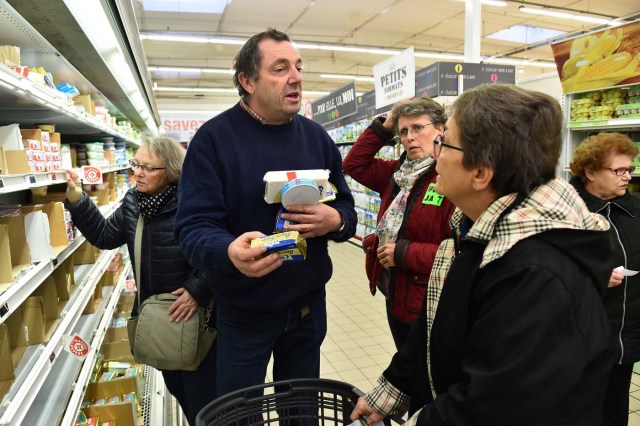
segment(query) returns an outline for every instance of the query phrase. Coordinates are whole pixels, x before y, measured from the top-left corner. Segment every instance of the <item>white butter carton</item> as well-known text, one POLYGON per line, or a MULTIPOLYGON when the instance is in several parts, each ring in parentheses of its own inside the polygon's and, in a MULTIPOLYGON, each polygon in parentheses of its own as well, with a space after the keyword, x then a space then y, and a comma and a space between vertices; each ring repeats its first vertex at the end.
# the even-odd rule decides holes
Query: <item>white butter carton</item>
POLYGON ((331 192, 329 185, 329 170, 315 169, 310 170, 275 171, 267 172, 262 179, 265 183, 265 189, 264 198, 267 203, 272 204, 281 202, 281 189, 290 181, 296 179, 311 179, 316 183, 320 192, 320 199, 327 197, 327 191, 331 192))

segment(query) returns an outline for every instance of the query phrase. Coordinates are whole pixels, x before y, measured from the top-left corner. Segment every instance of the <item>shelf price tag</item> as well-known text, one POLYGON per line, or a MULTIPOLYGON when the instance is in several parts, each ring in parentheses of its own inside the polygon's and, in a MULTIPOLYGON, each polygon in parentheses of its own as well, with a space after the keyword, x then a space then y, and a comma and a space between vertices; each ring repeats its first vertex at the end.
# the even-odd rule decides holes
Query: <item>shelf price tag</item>
POLYGON ((103 183, 103 178, 101 170, 97 167, 93 166, 82 166, 82 171, 83 183, 88 184, 99 184, 103 183))
POLYGON ((88 355, 90 347, 89 347, 88 343, 77 334, 75 334, 70 336, 66 335, 62 337, 63 345, 63 349, 68 352, 75 357, 79 359, 84 359, 88 355))
POLYGON ((125 292, 130 293, 135 293, 137 290, 137 288, 135 280, 131 279, 129 279, 125 281, 125 292))
POLYGON ((35 175, 31 175, 33 174, 24 176, 25 182, 25 183, 30 184, 35 184, 37 181, 35 175))
POLYGON ((3 180, 0 178, 0 188, 1 190, 4 186, 3 180))

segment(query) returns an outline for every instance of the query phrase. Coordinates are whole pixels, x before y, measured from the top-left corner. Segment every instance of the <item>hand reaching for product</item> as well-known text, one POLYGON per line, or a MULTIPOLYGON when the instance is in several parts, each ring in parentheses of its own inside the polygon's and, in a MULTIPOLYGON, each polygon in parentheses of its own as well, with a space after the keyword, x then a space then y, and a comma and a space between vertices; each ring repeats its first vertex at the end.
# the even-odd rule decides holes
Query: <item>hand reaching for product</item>
POLYGON ((611 34, 611 30, 607 29, 600 37, 590 35, 578 38, 573 41, 569 58, 564 64, 562 70, 562 86, 565 93, 580 91, 612 86, 626 79, 640 75, 640 71, 636 68, 640 62, 640 53, 633 55, 626 51, 616 52, 620 46, 623 38, 623 29, 618 29, 615 34, 611 34))
POLYGON ((66 198, 72 205, 77 203, 81 199, 83 194, 81 181, 78 174, 71 170, 65 170, 69 177, 67 179, 67 183, 66 198))

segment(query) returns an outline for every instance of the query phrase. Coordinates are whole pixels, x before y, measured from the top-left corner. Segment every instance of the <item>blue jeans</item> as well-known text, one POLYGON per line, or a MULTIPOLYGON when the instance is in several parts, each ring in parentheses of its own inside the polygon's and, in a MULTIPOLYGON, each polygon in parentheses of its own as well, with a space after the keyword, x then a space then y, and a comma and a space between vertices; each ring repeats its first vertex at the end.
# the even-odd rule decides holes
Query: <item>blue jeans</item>
POLYGON ((286 309, 274 312, 262 313, 242 313, 219 304, 217 312, 217 326, 218 330, 217 347, 217 386, 218 396, 243 388, 264 383, 268 365, 272 352, 274 357, 272 381, 286 380, 296 378, 318 378, 320 367, 320 348, 327 331, 326 303, 324 299, 312 305, 301 309, 286 309))

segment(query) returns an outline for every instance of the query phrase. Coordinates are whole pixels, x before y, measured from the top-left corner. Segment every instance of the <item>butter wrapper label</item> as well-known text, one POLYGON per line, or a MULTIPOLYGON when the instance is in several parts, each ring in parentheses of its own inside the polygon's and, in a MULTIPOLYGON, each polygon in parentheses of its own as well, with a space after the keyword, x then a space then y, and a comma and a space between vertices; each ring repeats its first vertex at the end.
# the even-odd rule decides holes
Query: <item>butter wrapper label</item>
POLYGON ((297 231, 289 231, 258 238, 251 241, 251 248, 263 246, 267 248, 267 251, 262 255, 265 256, 272 253, 277 253, 284 262, 300 261, 306 259, 307 248, 305 239, 301 237, 297 231))

